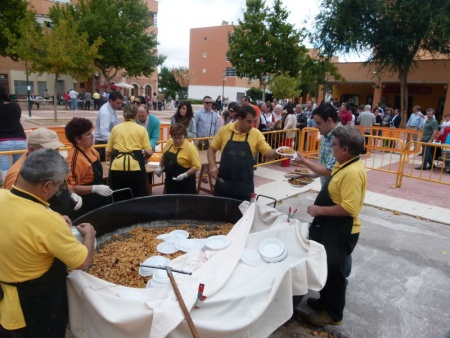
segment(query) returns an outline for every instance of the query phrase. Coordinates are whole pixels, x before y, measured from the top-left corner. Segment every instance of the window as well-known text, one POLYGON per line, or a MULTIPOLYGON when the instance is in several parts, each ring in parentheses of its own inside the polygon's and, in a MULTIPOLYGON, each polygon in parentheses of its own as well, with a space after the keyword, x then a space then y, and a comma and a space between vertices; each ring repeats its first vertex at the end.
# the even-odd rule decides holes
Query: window
POLYGON ((65 85, 64 80, 58 80, 56 86, 56 88, 57 94, 62 95, 64 95, 65 91, 65 85))
POLYGON ((233 67, 227 67, 226 70, 226 76, 236 76, 235 68, 233 67))
MULTIPOLYGON (((25 81, 14 80, 14 90, 16 94, 23 95, 27 95, 27 82, 25 81)), ((30 94, 34 92, 34 82, 29 82, 30 88, 30 94)))
POLYGON ((206 58, 207 57, 207 53, 203 53, 203 58, 206 58))
POLYGON ((204 37, 204 41, 207 41, 207 37, 204 37))
POLYGON ((151 26, 157 27, 157 13, 155 12, 150 12, 150 20, 151 26))
POLYGON ((230 58, 227 54, 226 57, 226 62, 230 62, 230 58))
POLYGON ((203 74, 206 74, 206 69, 203 69, 203 74))
POLYGON ((36 95, 43 96, 44 96, 45 92, 45 91, 47 88, 46 82, 44 81, 38 81, 38 93, 37 91, 36 95))

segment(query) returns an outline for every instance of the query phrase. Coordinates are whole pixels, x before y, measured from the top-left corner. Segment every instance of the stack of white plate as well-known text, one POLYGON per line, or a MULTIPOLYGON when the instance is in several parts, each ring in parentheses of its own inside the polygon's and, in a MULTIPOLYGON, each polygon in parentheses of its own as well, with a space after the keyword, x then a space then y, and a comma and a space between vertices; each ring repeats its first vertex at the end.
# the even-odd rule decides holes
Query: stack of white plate
POLYGON ((269 263, 274 263, 279 262, 283 260, 287 257, 287 249, 282 241, 276 238, 267 238, 260 243, 258 250, 263 260, 269 263))
MULTIPOLYGON (((144 265, 159 266, 164 266, 169 265, 170 259, 167 258, 162 256, 152 256, 144 261, 142 264, 144 265)), ((139 274, 144 277, 147 277, 151 275, 156 271, 159 269, 152 268, 140 267, 139 270, 139 274)))
POLYGON ((205 242, 205 246, 211 250, 220 250, 226 248, 231 242, 231 241, 227 236, 223 235, 214 235, 216 236, 211 236, 206 239, 205 242))
POLYGON ((262 262, 261 256, 258 251, 251 249, 244 249, 240 257, 242 261, 248 265, 255 267, 259 266, 262 262))
POLYGON ((202 245, 197 241, 194 239, 186 239, 188 238, 177 241, 175 244, 175 247, 179 250, 185 252, 187 252, 198 249, 201 249, 203 245, 202 245))
POLYGON ((150 280, 149 281, 146 286, 148 288, 155 288, 160 287, 168 283, 170 280, 167 274, 166 270, 157 270, 153 275, 152 279, 150 280))

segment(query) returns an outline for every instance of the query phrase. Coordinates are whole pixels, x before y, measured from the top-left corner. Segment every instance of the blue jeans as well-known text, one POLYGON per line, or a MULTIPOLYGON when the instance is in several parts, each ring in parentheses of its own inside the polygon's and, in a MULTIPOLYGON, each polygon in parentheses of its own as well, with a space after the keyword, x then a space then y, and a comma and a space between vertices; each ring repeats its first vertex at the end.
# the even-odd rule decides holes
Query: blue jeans
MULTIPOLYGON (((21 150, 26 150, 27 148, 27 144, 25 140, 7 140, 9 141, 4 141, 0 142, 0 152, 6 151, 21 150)), ((8 155, 0 156, 0 170, 5 171, 9 170, 10 166, 10 156, 12 156, 12 163, 16 162, 22 155, 23 154, 15 154, 13 155, 8 155)))
MULTIPOLYGON (((425 168, 432 165, 433 163, 433 158, 431 154, 431 150, 432 148, 425 145, 423 145, 422 148, 422 168, 425 168)), ((428 142, 429 140, 422 139, 421 142, 428 142)))
POLYGON ((70 100, 71 104, 71 108, 73 111, 77 110, 77 99, 75 98, 71 98, 70 100))

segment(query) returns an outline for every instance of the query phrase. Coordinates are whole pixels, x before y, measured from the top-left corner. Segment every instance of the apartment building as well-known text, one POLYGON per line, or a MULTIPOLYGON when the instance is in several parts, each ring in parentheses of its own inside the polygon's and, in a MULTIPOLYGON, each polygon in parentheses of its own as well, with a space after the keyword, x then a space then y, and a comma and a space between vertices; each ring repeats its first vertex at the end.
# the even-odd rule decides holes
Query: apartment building
MULTIPOLYGON (((210 95, 214 99, 219 95, 228 97, 230 101, 239 100, 249 87, 259 87, 259 81, 246 78, 240 79, 235 76, 235 70, 227 58, 226 53, 228 49, 227 38, 234 26, 225 23, 219 26, 196 28, 190 30, 189 69, 194 72, 195 81, 190 84, 188 94, 191 99, 199 99, 206 95, 210 95)), ((360 62, 339 62, 338 58, 333 58, 335 63, 345 80, 340 82, 328 79, 329 85, 333 91, 333 97, 342 102, 351 102, 359 104, 371 104, 380 102, 383 106, 388 104, 394 107, 400 107, 400 82, 397 74, 391 74, 378 72, 375 66, 365 66, 360 62)), ((438 117, 450 112, 450 58, 442 57, 434 59, 429 55, 423 54, 417 61, 417 65, 408 76, 409 106, 419 105, 425 109, 431 107, 435 109, 438 117)), ((316 101, 320 103, 323 98, 323 91, 320 91, 316 101)), ((305 92, 300 101, 305 102, 309 97, 305 92)))
POLYGON ((188 97, 192 99, 200 99, 207 95, 211 96, 214 99, 220 95, 232 101, 238 100, 245 95, 245 91, 252 87, 259 87, 259 81, 246 78, 238 78, 235 73, 235 69, 230 63, 226 54, 229 48, 227 43, 228 35, 233 30, 233 26, 225 22, 220 26, 197 28, 190 29, 189 68, 194 78, 188 89, 188 97))

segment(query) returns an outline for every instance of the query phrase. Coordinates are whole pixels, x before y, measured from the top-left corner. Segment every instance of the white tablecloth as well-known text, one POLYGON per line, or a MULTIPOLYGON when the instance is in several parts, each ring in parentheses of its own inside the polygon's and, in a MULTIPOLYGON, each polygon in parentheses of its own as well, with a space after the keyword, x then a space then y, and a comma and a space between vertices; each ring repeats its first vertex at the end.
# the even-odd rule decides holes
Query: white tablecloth
MULTIPOLYGON (((244 202, 241 206, 243 216, 227 236, 232 240, 230 246, 220 251, 193 251, 172 261, 171 267, 193 272, 191 276, 173 273, 183 298, 201 337, 263 337, 269 335, 292 316, 292 296, 306 294, 308 289, 319 290, 324 286, 327 274, 326 263, 326 254, 322 245, 308 239, 308 224, 293 220, 287 224, 287 216, 270 207, 254 203, 244 202), (257 249, 260 242, 271 236, 284 242, 288 250, 288 257, 279 263, 263 263, 257 267, 248 266, 239 259, 243 248, 257 249), (205 284, 204 294, 207 298, 200 308, 194 308, 199 283, 205 284)), ((68 288, 71 332, 77 337, 116 337, 190 337, 190 332, 170 283, 162 287, 154 289, 135 289, 109 283, 80 271, 73 271, 68 278, 68 288), (128 299, 117 296, 123 290, 133 290, 138 297, 128 299)))

